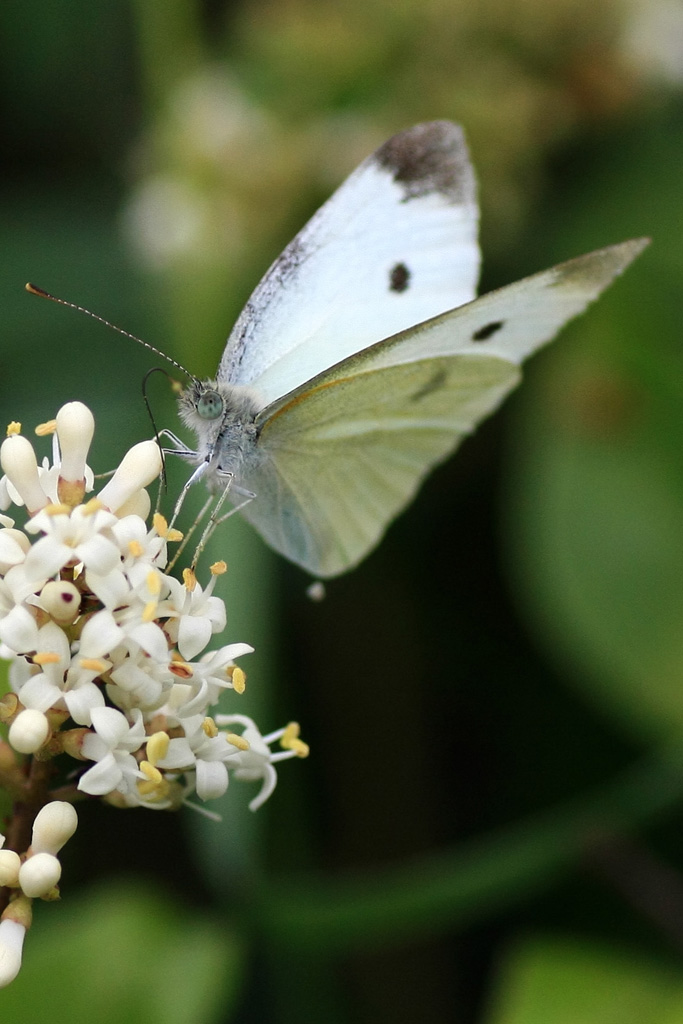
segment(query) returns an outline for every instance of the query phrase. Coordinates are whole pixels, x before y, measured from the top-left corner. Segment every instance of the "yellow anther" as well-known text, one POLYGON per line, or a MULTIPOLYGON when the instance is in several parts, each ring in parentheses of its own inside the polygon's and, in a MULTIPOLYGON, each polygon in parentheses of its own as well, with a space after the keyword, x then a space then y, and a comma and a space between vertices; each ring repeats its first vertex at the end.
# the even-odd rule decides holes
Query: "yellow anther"
POLYGON ((79 660, 79 666, 86 671, 92 671, 99 675, 103 674, 105 672, 111 667, 111 663, 99 659, 91 658, 84 658, 79 660))
POLYGON ((224 560, 220 560, 210 565, 210 571, 212 575, 221 575, 227 572, 227 564, 224 560))
POLYGON ((142 613, 142 621, 146 623, 152 621, 156 618, 158 607, 158 603, 155 599, 146 603, 142 613))
POLYGON ((59 654, 52 652, 37 652, 32 659, 35 664, 40 665, 54 664, 59 663, 60 659, 59 654))
POLYGON ((155 531, 160 537, 165 538, 168 531, 168 524, 166 519, 162 514, 157 512, 153 515, 152 524, 155 531))
POLYGON ((207 716, 202 723, 202 729, 208 738, 213 738, 218 735, 218 728, 213 718, 207 716))
POLYGON ((169 542, 178 542, 182 540, 184 536, 182 532, 174 528, 169 530, 165 539, 169 542))
POLYGON ((55 433, 57 427, 57 423, 56 419, 54 419, 38 425, 35 429, 35 434, 40 437, 47 436, 55 433))
POLYGON ((166 757, 169 747, 170 739, 168 735, 165 731, 158 731, 149 738, 146 745, 146 751, 148 762, 155 766, 158 761, 166 757))
POLYGON ((148 781, 158 785, 163 779, 163 774, 153 765, 148 761, 144 760, 139 765, 141 771, 145 776, 148 781))
POLYGON ((148 780, 137 780, 137 788, 140 795, 151 800, 161 800, 166 798, 170 789, 170 785, 166 779, 162 777, 159 782, 148 780))
POLYGON ((93 497, 82 506, 83 514, 86 515, 90 515, 94 514, 105 507, 98 497, 93 497))
POLYGON ((240 694, 244 693, 246 686, 246 672, 238 666, 234 666, 231 675, 234 692, 240 694))
POLYGON ((291 722, 287 726, 279 744, 285 749, 291 750, 299 757, 304 758, 308 756, 310 752, 309 746, 304 742, 299 739, 300 727, 297 722, 291 722))
POLYGON ((161 590, 161 580, 159 574, 154 571, 150 571, 147 575, 146 580, 147 588, 150 594, 157 596, 161 590))
POLYGON ((8 425, 6 429, 6 436, 9 437, 15 435, 21 434, 21 423, 16 421, 11 421, 8 425))
POLYGON ((241 750, 246 750, 250 749, 250 743, 242 736, 235 733, 226 733, 225 736, 227 742, 241 750))
POLYGON ((144 552, 142 545, 136 540, 131 540, 128 544, 128 548, 129 552, 134 558, 138 558, 142 556, 144 552))
POLYGON ((50 503, 42 509, 43 512, 51 516, 64 515, 62 514, 70 515, 71 511, 71 507, 64 503, 50 503))
POLYGON ((140 762, 140 770, 144 774, 145 779, 137 781, 137 789, 141 796, 147 797, 153 800, 165 798, 169 791, 169 783, 158 769, 147 761, 140 762))
POLYGON ((182 573, 184 585, 189 592, 193 592, 197 584, 197 579, 193 570, 189 568, 185 568, 182 573))

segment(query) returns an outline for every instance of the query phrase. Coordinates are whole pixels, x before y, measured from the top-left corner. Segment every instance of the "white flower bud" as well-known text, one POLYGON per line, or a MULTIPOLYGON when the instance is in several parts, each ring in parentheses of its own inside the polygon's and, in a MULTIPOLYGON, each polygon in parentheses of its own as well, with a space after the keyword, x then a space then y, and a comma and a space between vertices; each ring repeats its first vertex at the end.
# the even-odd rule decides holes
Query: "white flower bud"
POLYGON ((0 988, 6 986, 15 979, 21 968, 23 943, 27 928, 17 922, 10 919, 3 919, 0 923, 0 988))
POLYGON ((116 512, 117 517, 122 518, 129 515, 135 515, 144 520, 148 519, 151 508, 151 500, 147 491, 141 488, 127 500, 123 505, 119 506, 116 512))
POLYGON ((19 873, 19 883, 24 894, 30 898, 37 898, 45 895, 56 886, 61 876, 61 865, 57 857, 45 852, 41 852, 29 857, 21 866, 19 873))
POLYGON ((61 454, 60 478, 70 482, 82 481, 85 476, 85 465, 95 426, 93 414, 83 403, 75 401, 62 406, 56 416, 56 426, 61 454))
POLYGON ((47 738, 49 731, 49 724, 47 718, 42 712, 32 709, 25 709, 19 713, 10 726, 8 738, 11 746, 20 753, 29 754, 35 753, 43 744, 47 738))
POLYGON ((138 491, 148 485, 160 475, 162 467, 161 453, 155 440, 148 440, 135 445, 127 452, 112 478, 105 486, 99 495, 100 500, 108 510, 115 512, 138 491))
POLYGON ((0 887, 8 886, 15 887, 18 885, 19 872, 21 865, 21 861, 19 856, 15 851, 7 850, 0 850, 0 887))
POLYGON ((78 823, 77 813, 72 804, 64 801, 53 801, 43 807, 35 818, 33 827, 31 848, 34 854, 43 852, 56 855, 63 846, 71 837, 76 830, 78 823))
POLYGON ((49 500, 40 484, 39 479, 36 455, 30 442, 21 434, 12 434, 4 440, 0 449, 0 464, 7 477, 18 493, 25 504, 31 515, 48 504, 49 500))
POLYGON ((81 602, 81 594, 74 584, 68 581, 57 581, 53 580, 44 585, 40 593, 40 597, 43 609, 49 614, 54 621, 61 625, 71 625, 79 615, 81 602))

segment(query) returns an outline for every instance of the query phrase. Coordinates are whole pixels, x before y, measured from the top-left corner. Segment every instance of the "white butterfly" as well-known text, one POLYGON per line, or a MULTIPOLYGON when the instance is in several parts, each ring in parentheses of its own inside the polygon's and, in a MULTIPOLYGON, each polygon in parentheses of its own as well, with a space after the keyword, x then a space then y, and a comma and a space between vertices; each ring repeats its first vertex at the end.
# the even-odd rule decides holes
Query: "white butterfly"
POLYGON ((180 416, 198 435, 197 451, 189 450, 171 434, 180 454, 198 466, 191 480, 203 478, 212 490, 253 496, 242 512, 272 547, 317 577, 332 577, 353 567, 377 544, 391 520, 409 503, 426 474, 454 451, 460 442, 520 382, 519 364, 590 303, 646 246, 648 239, 632 240, 584 255, 475 300, 480 258, 477 242, 478 211, 475 180, 461 129, 448 121, 419 124, 391 138, 353 172, 272 265, 252 295, 228 339, 215 381, 192 381, 180 397, 180 416))

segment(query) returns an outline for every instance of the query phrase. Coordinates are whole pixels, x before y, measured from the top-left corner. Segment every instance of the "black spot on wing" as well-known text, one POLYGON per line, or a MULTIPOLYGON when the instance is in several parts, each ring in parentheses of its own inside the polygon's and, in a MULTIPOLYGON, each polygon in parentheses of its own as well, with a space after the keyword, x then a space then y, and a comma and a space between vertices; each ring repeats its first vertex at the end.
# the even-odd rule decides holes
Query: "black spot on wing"
POLYGON ((504 321, 493 321, 483 326, 475 331, 472 336, 472 341, 485 341, 500 330, 504 325, 504 321))
POLYGON ((403 262, 399 262, 392 267, 389 274, 389 284, 390 290, 400 294, 408 288, 411 274, 409 269, 403 262))
POLYGON ((403 202, 438 192, 453 204, 467 204, 476 202, 476 185, 462 130, 459 126, 447 121, 435 121, 417 125, 394 136, 378 149, 370 159, 392 174, 394 180, 403 186, 403 202))
POLYGON ((429 380, 410 397, 410 402, 418 402, 439 389, 446 383, 447 377, 446 370, 440 367, 429 380))

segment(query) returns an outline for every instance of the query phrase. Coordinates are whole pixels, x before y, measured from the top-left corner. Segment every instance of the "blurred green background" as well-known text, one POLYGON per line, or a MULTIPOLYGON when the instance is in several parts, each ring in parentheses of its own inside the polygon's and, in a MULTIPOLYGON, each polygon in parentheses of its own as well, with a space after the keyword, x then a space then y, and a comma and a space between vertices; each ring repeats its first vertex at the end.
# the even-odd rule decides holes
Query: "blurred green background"
MULTIPOLYGON (((215 551, 229 562, 227 639, 253 643, 248 690, 237 709, 254 715, 265 731, 297 717, 312 758, 283 766, 276 795, 256 817, 244 810, 251 792, 235 784, 225 801, 223 822, 86 805, 64 869, 61 904, 40 906, 19 979, 0 995, 2 1021, 109 1022, 475 1022, 502 1024, 672 1024, 683 1021, 683 359, 679 300, 683 269, 683 6, 673 0, 403 0, 137 1, 31 0, 0 7, 2 125, 0 383, 5 420, 20 419, 28 430, 75 397, 91 405, 99 424, 92 465, 112 469, 128 445, 151 433, 140 392, 143 374, 159 360, 100 325, 23 293, 26 279, 89 308, 169 352, 198 375, 213 374, 231 324, 262 272, 308 216, 356 164, 391 133, 419 120, 448 117, 464 124, 480 180, 485 291, 595 247, 647 233, 654 244, 596 306, 529 366, 522 389, 426 485, 415 504, 360 569, 330 584, 321 605, 307 600, 305 575, 274 556, 240 523, 226 525, 215 551)), ((159 423, 176 426, 173 402, 161 376, 149 384, 159 423)), ((170 466, 172 494, 187 470, 170 466)))

